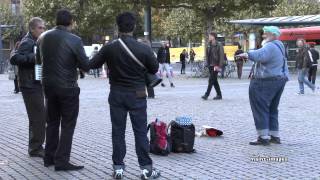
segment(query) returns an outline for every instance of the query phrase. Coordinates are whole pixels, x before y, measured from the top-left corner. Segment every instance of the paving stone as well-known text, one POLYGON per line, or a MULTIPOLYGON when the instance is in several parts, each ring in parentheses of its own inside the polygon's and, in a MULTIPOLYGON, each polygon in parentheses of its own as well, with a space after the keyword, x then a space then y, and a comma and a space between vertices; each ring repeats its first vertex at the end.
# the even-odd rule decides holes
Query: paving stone
MULTIPOLYGON (((179 76, 173 80, 177 88, 163 87, 155 87, 156 99, 148 100, 148 118, 151 123, 156 117, 168 123, 177 116, 187 115, 192 117, 197 130, 203 125, 213 126, 224 131, 223 137, 217 138, 196 137, 195 146, 197 153, 191 154, 171 154, 166 157, 152 155, 154 166, 162 172, 162 179, 295 179, 320 179, 320 157, 320 129, 319 122, 320 112, 316 107, 320 107, 320 94, 313 94, 307 88, 304 96, 294 95, 299 90, 295 75, 287 85, 280 103, 279 119, 282 144, 265 147, 248 146, 248 142, 256 138, 256 134, 248 97, 248 80, 225 79, 220 81, 224 99, 220 101, 213 101, 211 96, 207 102, 200 99, 206 89, 208 79, 194 79, 179 76), (288 158, 288 162, 267 162, 263 161, 253 162, 250 158, 259 157, 281 157, 288 158)), ((6 76, 0 74, 0 179, 112 179, 112 161, 111 126, 108 102, 108 83, 106 79, 96 79, 88 77, 79 81, 81 89, 79 118, 75 132, 71 157, 71 162, 84 165, 85 169, 78 172, 55 172, 53 167, 45 168, 41 159, 37 158, 30 158, 27 153, 28 135, 28 119, 21 94, 12 94, 13 82, 7 80, 6 76)), ((141 171, 138 166, 131 123, 128 117, 126 133, 127 151, 125 160, 126 166, 125 179, 139 179, 141 171)))

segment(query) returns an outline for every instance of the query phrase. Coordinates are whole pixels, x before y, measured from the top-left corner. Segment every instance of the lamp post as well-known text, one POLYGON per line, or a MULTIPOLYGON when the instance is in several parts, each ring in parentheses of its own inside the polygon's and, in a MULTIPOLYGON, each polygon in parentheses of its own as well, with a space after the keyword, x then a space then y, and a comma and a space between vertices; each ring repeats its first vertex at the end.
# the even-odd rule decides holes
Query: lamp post
POLYGON ((145 0, 146 4, 144 12, 145 20, 145 25, 144 30, 145 28, 144 34, 145 38, 150 41, 150 44, 152 40, 151 31, 151 0, 145 0))

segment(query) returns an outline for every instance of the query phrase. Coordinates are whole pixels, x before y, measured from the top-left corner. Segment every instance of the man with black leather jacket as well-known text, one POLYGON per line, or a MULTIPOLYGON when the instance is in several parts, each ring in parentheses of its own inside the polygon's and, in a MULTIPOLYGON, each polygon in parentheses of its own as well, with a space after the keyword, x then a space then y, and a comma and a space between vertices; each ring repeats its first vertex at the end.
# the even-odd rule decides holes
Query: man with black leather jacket
POLYGON ((56 171, 77 170, 84 168, 84 166, 80 166, 74 165, 69 162, 70 158, 73 135, 76 124, 79 111, 79 99, 80 89, 77 82, 77 67, 88 72, 89 60, 85 53, 81 38, 75 35, 70 32, 73 25, 73 17, 68 10, 59 10, 56 15, 56 27, 44 33, 39 37, 37 57, 43 65, 42 80, 46 101, 47 108, 49 117, 47 121, 45 154, 44 161, 44 166, 46 167, 54 165, 56 171), (60 123, 61 125, 61 131, 59 136, 60 123))
MULTIPOLYGON (((136 152, 138 157, 139 164, 142 171, 141 176, 142 179, 153 179, 159 177, 160 173, 152 167, 152 160, 149 155, 149 143, 147 135, 147 113, 146 88, 145 73, 144 69, 135 62, 121 44, 119 40, 116 40, 104 46, 99 52, 90 62, 90 68, 100 68, 106 61, 110 72, 110 92, 109 97, 110 111, 112 126, 112 133, 113 155, 112 155, 114 171, 114 179, 123 179, 124 163, 124 158, 126 153, 125 134, 127 115, 129 113, 132 124, 135 137, 136 152)), ((131 13, 127 12, 119 15, 117 18, 117 23, 119 30, 121 39, 141 63, 145 66, 149 73, 155 74, 158 70, 159 65, 154 54, 149 46, 139 42, 132 37, 136 22, 135 16, 131 13)))
POLYGON ((19 48, 13 54, 10 59, 11 65, 18 65, 18 73, 20 90, 21 90, 26 108, 29 120, 29 141, 28 152, 31 157, 43 157, 44 154, 43 145, 45 137, 45 126, 46 116, 45 111, 44 98, 41 85, 39 81, 35 81, 35 55, 34 50, 36 45, 36 41, 45 28, 44 21, 38 17, 33 17, 29 22, 29 31, 25 37, 21 41, 19 48))

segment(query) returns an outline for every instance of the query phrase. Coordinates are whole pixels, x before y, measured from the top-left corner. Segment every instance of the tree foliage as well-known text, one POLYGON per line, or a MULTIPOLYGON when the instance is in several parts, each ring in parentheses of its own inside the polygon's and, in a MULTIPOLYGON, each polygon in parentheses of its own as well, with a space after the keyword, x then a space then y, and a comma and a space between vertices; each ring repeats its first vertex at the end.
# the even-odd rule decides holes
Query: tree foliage
POLYGON ((12 13, 8 6, 0 5, 0 24, 3 25, 13 25, 16 27, 10 28, 6 28, 2 29, 2 38, 5 39, 15 38, 20 34, 22 27, 21 28, 22 17, 14 15, 12 13))
POLYGON ((272 13, 273 16, 290 16, 309 15, 313 15, 320 14, 320 2, 317 0, 283 0, 272 13))
POLYGON ((45 0, 47 1, 39 0, 29 0, 23 2, 26 10, 25 14, 28 19, 34 16, 38 16, 42 18, 46 21, 48 28, 55 27, 55 14, 57 10, 64 8, 70 10, 75 17, 75 31, 83 37, 92 38, 92 35, 97 35, 101 37, 107 34, 111 35, 115 26, 115 18, 118 13, 125 11, 133 11, 138 14, 142 7, 138 4, 128 4, 120 3, 116 0, 107 0, 109 1, 101 0, 45 0))

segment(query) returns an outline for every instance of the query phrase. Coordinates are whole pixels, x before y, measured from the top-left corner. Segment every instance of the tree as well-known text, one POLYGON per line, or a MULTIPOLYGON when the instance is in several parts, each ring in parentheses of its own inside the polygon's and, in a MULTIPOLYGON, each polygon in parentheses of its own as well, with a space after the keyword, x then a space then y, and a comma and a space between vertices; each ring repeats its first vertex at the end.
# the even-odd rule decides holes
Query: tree
POLYGON ((272 13, 273 16, 290 16, 309 15, 313 15, 320 14, 320 2, 317 0, 283 0, 272 13))
MULTIPOLYGON (((69 9, 75 17, 75 32, 80 35, 89 42, 93 37, 94 35, 100 37, 100 39, 107 34, 112 35, 115 29, 115 19, 116 15, 123 11, 134 11, 137 15, 142 10, 142 6, 140 4, 130 3, 120 3, 116 0, 110 0, 106 1, 102 0, 76 0, 78 1, 70 0, 29 0, 23 2, 26 10, 25 14, 28 19, 34 16, 38 16, 42 18, 46 21, 48 28, 55 27, 55 14, 58 9, 65 8, 69 9)), ((138 26, 139 32, 141 31, 141 26, 138 26)))
POLYGON ((22 28, 21 24, 22 20, 22 18, 21 16, 17 16, 13 14, 12 13, 8 7, 3 5, 0 5, 0 24, 3 25, 14 25, 15 27, 6 29, 2 29, 2 37, 4 40, 15 39, 20 35, 22 28))
POLYGON ((202 30, 202 25, 200 20, 201 19, 196 16, 195 12, 190 9, 179 8, 170 12, 170 13, 165 19, 165 20, 162 25, 163 31, 167 36, 175 37, 179 37, 188 40, 201 40, 202 30))

